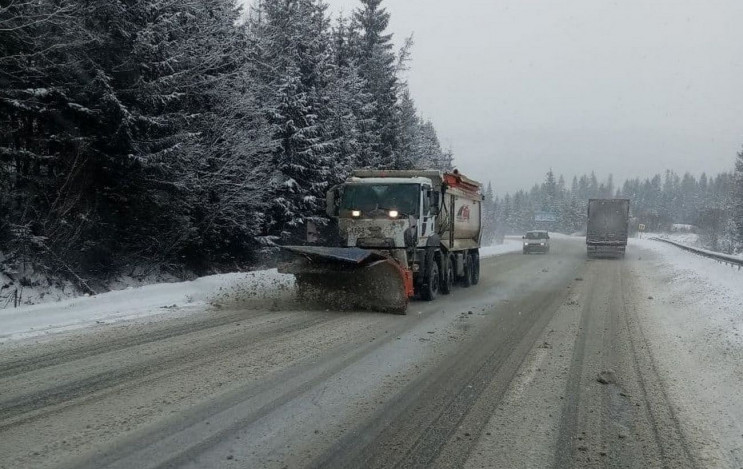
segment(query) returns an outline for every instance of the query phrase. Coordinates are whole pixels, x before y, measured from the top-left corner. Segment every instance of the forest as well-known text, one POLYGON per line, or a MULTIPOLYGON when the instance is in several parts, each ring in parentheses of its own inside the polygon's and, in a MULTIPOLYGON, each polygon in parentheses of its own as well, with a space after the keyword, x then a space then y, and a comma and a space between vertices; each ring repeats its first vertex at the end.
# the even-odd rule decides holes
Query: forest
MULTIPOLYGON (((277 245, 304 238, 307 224, 324 225, 324 192, 356 168, 452 170, 455 156, 441 145, 433 123, 420 116, 405 79, 414 47, 412 36, 396 44, 388 30, 390 15, 380 0, 360 0, 349 16, 332 16, 323 0, 259 0, 242 9, 231 0, 17 0, 0 5, 0 269, 19 278, 28 264, 52 278, 70 278, 80 289, 93 291, 90 279, 101 280, 126 272, 158 269, 182 277, 270 264, 277 245)), ((736 170, 712 177, 679 176, 671 170, 647 180, 630 180, 617 187, 611 178, 599 183, 595 175, 575 177, 570 184, 550 171, 542 185, 499 198, 487 187, 487 241, 530 228, 536 211, 555 212, 560 220, 555 230, 579 233, 584 225, 587 198, 619 196, 633 198, 633 216, 653 230, 664 230, 674 223, 695 224, 703 229, 710 247, 730 252, 743 249, 743 156, 739 155, 736 170)))
POLYGON ((673 169, 646 179, 634 178, 617 185, 611 175, 601 182, 593 171, 590 175, 574 176, 569 186, 562 175, 558 176, 550 169, 547 173, 542 184, 536 184, 529 191, 523 190, 500 197, 494 194, 492 185, 488 185, 485 194, 485 233, 486 243, 495 242, 507 234, 520 234, 535 227, 535 215, 540 212, 553 214, 557 221, 541 227, 568 234, 583 234, 586 226, 587 216, 587 201, 592 198, 630 198, 631 216, 631 230, 636 232, 640 224, 645 225, 646 231, 655 233, 670 232, 675 225, 686 225, 700 236, 700 241, 706 248, 727 253, 734 253, 743 251, 743 152, 738 157, 734 171, 711 176, 703 174, 698 178, 688 173, 680 177, 673 169))
POLYGON ((242 10, 230 0, 21 0, 0 5, 0 246, 2 270, 9 273, 30 262, 47 273, 75 279, 79 287, 88 290, 87 278, 102 279, 143 265, 174 272, 204 273, 260 265, 271 255, 274 246, 303 236, 307 222, 324 223, 324 191, 356 168, 452 168, 452 153, 441 148, 433 123, 420 117, 405 80, 413 45, 412 36, 397 50, 387 30, 390 16, 379 0, 361 0, 350 16, 332 18, 322 0, 262 0, 242 10))

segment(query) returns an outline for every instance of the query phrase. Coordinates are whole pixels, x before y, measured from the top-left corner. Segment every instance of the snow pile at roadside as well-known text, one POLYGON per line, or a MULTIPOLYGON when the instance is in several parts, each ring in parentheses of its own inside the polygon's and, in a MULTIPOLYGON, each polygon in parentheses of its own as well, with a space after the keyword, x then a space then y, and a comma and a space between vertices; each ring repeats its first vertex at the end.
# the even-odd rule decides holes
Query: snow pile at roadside
MULTIPOLYGON (((293 292, 294 276, 282 275, 273 269, 243 273, 237 273, 209 276, 186 282, 156 284, 105 293, 93 296, 83 296, 55 302, 11 308, 0 309, 0 343, 10 340, 32 337, 85 327, 153 316, 172 317, 227 306, 236 306, 274 310, 295 306, 293 292)), ((521 250, 521 239, 507 239, 504 244, 482 249, 483 257, 491 257, 521 250)))
POLYGON ((700 242, 698 234, 685 232, 678 232, 674 233, 645 233, 641 236, 644 238, 650 238, 655 237, 659 238, 664 239, 688 246, 700 248, 703 247, 700 242))
POLYGON ((672 286, 686 291, 690 296, 690 300, 703 304, 710 314, 697 320, 704 322, 714 321, 734 325, 731 330, 736 340, 743 344, 743 271, 715 261, 711 259, 688 252, 674 246, 661 242, 645 239, 631 239, 630 245, 652 250, 662 257, 663 262, 673 269, 674 277, 672 286))
POLYGON ((19 301, 23 304, 33 304, 48 301, 57 301, 61 299, 76 296, 78 291, 72 282, 50 278, 42 272, 37 271, 31 262, 21 262, 16 259, 11 259, 7 253, 0 251, 0 310, 8 305, 13 306, 15 301, 19 301))
MULTIPOLYGON (((497 256, 515 252, 521 252, 523 248, 523 239, 519 236, 507 236, 504 240, 503 244, 480 248, 480 257, 485 258, 497 256)), ((550 239, 572 239, 580 236, 549 232, 550 239)))
POLYGON ((743 272, 705 257, 699 256, 662 242, 649 240, 632 240, 632 256, 642 293, 638 300, 641 304, 639 316, 650 347, 665 381, 670 402, 678 402, 677 413, 680 422, 690 422, 685 428, 696 442, 700 457, 699 467, 740 467, 743 456, 743 408, 741 394, 743 387, 743 272))
POLYGON ((165 283, 111 292, 93 296, 79 297, 62 301, 0 310, 0 342, 84 327, 96 324, 109 323, 162 314, 174 315, 204 310, 208 306, 218 307, 225 302, 260 301, 262 306, 267 302, 278 301, 293 284, 293 277, 280 274, 275 270, 227 274, 205 277, 192 281, 176 283, 165 283))
POLYGON ((493 257, 514 252, 518 252, 522 250, 522 243, 521 239, 506 238, 503 244, 480 248, 480 258, 486 258, 493 257))
MULTIPOLYGON (((84 292, 70 280, 63 278, 59 273, 52 273, 33 262, 22 262, 16 257, 12 257, 6 252, 0 251, 0 310, 9 307, 13 307, 16 300, 20 305, 27 306, 52 302, 56 302, 84 296, 84 292)), ((95 291, 100 293, 167 282, 182 282, 185 277, 178 278, 174 275, 154 266, 137 266, 112 278, 104 280, 88 280, 88 286, 95 291)))

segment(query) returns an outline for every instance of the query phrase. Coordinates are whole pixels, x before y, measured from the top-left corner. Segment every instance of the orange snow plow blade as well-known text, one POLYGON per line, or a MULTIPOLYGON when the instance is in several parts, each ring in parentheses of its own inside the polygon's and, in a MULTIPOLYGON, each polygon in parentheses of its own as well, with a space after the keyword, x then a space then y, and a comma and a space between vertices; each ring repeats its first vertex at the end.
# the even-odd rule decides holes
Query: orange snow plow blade
POLYGON ((412 272, 403 268, 394 260, 376 251, 353 248, 337 248, 290 246, 283 249, 294 254, 294 261, 279 264, 279 272, 295 275, 298 298, 303 303, 321 303, 342 309, 366 309, 377 311, 405 314, 409 298, 413 296, 412 272))

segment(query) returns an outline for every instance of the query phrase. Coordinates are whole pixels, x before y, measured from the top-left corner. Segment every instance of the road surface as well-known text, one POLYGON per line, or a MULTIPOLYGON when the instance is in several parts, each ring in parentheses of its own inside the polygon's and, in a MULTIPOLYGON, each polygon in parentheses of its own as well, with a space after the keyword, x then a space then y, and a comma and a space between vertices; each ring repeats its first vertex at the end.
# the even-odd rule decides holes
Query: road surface
POLYGON ((141 321, 0 346, 0 468, 35 468, 232 467, 239 468, 458 467, 474 468, 709 467, 709 460, 722 467, 735 467, 705 453, 698 428, 678 417, 681 404, 669 397, 668 380, 648 345, 648 334, 638 317, 650 306, 638 274, 651 275, 647 259, 630 252, 625 260, 587 260, 581 239, 554 239, 550 255, 510 254, 482 261, 481 283, 430 303, 412 302, 407 316, 357 312, 307 311, 290 301, 263 306, 228 301, 202 314, 162 321, 141 321))

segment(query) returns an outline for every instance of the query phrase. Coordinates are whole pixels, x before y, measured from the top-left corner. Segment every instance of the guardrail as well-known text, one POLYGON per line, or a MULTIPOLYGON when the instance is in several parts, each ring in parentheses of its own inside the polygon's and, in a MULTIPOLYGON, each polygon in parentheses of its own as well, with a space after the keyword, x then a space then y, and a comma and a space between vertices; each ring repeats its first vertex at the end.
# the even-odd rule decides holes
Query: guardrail
POLYGON ((649 238, 649 239, 666 243, 695 254, 712 259, 730 266, 739 270, 743 269, 743 259, 736 257, 724 254, 688 246, 666 239, 655 237, 649 238))

